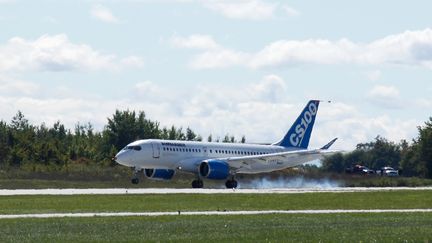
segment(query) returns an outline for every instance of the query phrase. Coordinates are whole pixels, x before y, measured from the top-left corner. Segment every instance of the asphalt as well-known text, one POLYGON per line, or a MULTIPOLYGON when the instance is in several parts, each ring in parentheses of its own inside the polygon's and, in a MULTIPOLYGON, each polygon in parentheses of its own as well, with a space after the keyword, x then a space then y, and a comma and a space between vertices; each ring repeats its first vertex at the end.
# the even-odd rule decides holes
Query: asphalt
POLYGON ((195 215, 205 215, 209 216, 218 215, 251 215, 274 214, 340 214, 353 213, 357 214, 374 213, 412 213, 416 212, 427 213, 431 213, 432 209, 385 209, 363 210, 347 210, 338 209, 334 210, 274 210, 252 211, 188 211, 180 212, 182 211, 168 212, 112 212, 78 213, 56 213, 34 214, 20 214, 0 215, 0 219, 36 218, 66 218, 89 217, 122 217, 139 216, 143 217, 160 216, 169 216, 182 215, 186 216, 195 215))
POLYGON ((14 190, 8 189, 0 189, 0 196, 27 195, 99 195, 104 194, 111 195, 134 194, 265 194, 278 193, 282 194, 295 193, 317 193, 330 192, 334 193, 357 192, 388 191, 419 190, 432 190, 432 187, 336 187, 334 188, 283 188, 261 189, 186 189, 164 188, 109 188, 99 189, 101 188, 75 189, 71 188, 67 189, 18 189, 14 190))

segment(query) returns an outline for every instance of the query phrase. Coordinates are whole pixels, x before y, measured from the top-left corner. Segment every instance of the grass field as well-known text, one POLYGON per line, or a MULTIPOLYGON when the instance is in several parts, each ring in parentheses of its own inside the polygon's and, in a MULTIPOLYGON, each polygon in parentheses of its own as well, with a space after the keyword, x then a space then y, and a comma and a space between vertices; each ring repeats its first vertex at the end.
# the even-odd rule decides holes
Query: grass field
POLYGON ((219 210, 288 210, 311 209, 393 209, 426 208, 432 208, 432 190, 425 191, 393 191, 371 192, 325 193, 283 194, 173 194, 163 195, 159 194, 139 195, 97 195, 37 196, 0 196, 0 214, 43 213, 82 212, 116 212, 127 211, 131 212, 154 211, 174 211, 219 210))
POLYGON ((172 242, 176 241, 189 242, 361 242, 405 242, 427 242, 432 240, 432 213, 407 213, 401 214, 396 213, 392 214, 350 214, 320 215, 259 215, 237 216, 173 216, 151 217, 81 218, 0 220, 0 242, 140 242, 144 241, 163 242, 172 242))
MULTIPOLYGON (((115 241, 119 242, 144 241, 168 242, 172 241, 201 242, 205 241, 216 242, 283 242, 292 241, 323 242, 398 241, 428 242, 432 240, 432 213, 386 213, 350 214, 328 214, 308 215, 304 214, 286 215, 275 214, 265 215, 204 216, 118 217, 59 218, 43 219, 0 219, 0 242, 100 242, 115 241)), ((50 196, 0 196, 0 214, 49 213, 72 212, 118 212, 173 211, 238 210, 256 210, 333 209, 395 209, 432 208, 432 191, 399 191, 336 193, 272 194, 204 194, 96 195, 50 196)))

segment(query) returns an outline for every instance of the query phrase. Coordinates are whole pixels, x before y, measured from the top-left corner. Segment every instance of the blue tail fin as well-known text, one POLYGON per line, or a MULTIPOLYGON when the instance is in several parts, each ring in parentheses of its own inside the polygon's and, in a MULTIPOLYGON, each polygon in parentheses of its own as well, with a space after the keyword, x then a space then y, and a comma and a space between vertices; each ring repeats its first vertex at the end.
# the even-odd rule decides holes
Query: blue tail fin
POLYGON ((318 110, 320 100, 310 100, 299 116, 296 120, 283 139, 273 145, 277 145, 287 147, 293 147, 306 149, 308 147, 310 138, 314 124, 316 115, 318 110))

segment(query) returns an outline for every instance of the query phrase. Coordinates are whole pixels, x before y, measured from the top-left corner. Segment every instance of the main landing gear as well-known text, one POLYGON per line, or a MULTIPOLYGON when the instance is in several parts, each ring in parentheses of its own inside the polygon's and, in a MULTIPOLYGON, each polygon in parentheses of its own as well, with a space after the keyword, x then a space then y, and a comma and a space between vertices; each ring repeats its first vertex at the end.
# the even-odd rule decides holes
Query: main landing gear
POLYGON ((234 178, 230 178, 232 179, 227 180, 225 184, 226 186, 226 188, 232 189, 237 188, 238 184, 236 180, 234 178))
POLYGON ((192 188, 203 188, 204 184, 202 180, 200 179, 195 179, 197 180, 193 180, 192 183, 192 188))
POLYGON ((135 168, 132 170, 134 170, 132 180, 131 178, 131 183, 134 184, 138 184, 139 182, 139 178, 138 173, 142 171, 140 170, 139 170, 135 168))

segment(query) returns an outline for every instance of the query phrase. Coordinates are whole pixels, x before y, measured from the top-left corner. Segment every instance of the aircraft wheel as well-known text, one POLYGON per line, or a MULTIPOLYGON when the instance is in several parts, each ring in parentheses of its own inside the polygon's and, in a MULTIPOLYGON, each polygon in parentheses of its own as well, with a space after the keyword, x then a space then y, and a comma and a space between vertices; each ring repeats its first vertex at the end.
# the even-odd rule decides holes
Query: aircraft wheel
POLYGON ((203 188, 203 181, 201 180, 196 180, 192 181, 192 188, 203 188))
POLYGON ((138 184, 139 182, 139 178, 132 178, 131 181, 132 184, 138 184))
POLYGON ((231 188, 229 189, 237 188, 238 184, 236 180, 232 179, 233 180, 227 180, 225 184, 226 186, 226 188, 231 188))

